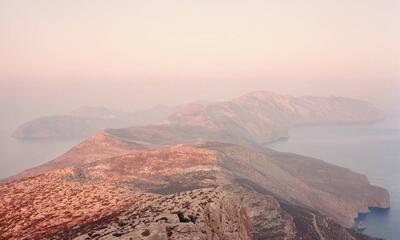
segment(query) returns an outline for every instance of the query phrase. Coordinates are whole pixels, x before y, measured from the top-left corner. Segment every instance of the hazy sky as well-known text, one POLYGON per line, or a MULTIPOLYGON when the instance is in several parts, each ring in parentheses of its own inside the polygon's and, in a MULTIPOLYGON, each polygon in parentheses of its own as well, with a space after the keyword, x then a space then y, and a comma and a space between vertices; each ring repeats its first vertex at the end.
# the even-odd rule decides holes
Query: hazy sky
POLYGON ((291 0, 250 1, 222 0, 182 1, 124 0, 102 1, 86 0, 0 0, 0 107, 17 119, 35 115, 67 111, 82 105, 100 105, 127 110, 150 106, 159 103, 172 105, 194 100, 206 99, 215 100, 231 98, 247 91, 263 89, 298 95, 338 95, 358 97, 373 101, 382 106, 397 105, 399 101, 400 80, 400 0, 291 0))

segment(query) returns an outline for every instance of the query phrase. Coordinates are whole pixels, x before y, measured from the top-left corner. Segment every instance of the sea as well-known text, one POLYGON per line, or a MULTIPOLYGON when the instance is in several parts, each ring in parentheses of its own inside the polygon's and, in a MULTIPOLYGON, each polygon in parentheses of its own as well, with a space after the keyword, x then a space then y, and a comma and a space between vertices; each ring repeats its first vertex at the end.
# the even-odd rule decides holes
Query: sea
POLYGON ((356 172, 364 174, 368 177, 371 183, 385 188, 390 192, 391 198, 391 208, 387 211, 372 209, 370 213, 365 216, 359 216, 362 221, 368 226, 364 231, 365 234, 390 240, 396 240, 400 239, 400 117, 394 116, 386 119, 385 121, 373 124, 363 125, 329 126, 302 127, 290 129, 289 139, 270 144, 268 147, 283 152, 290 152, 317 158, 333 164, 348 168, 356 172))
POLYGON ((0 180, 16 174, 26 169, 37 166, 55 158, 79 143, 84 140, 80 138, 64 139, 29 140, 23 140, 12 138, 11 135, 10 129, 0 130, 0 180))
MULTIPOLYGON (((379 123, 364 125, 326 126, 302 127, 291 129, 289 139, 270 144, 268 147, 284 152, 291 152, 321 159, 327 162, 347 168, 359 173, 365 174, 369 179, 371 183, 388 189, 391 195, 391 209, 387 211, 372 210, 367 216, 363 216, 363 222, 367 224, 366 234, 390 240, 398 240, 400 235, 400 117, 396 116, 379 123)), ((25 169, 36 166, 55 158, 82 141, 83 139, 20 140, 10 137, 13 128, 1 128, 0 133, 0 179, 11 176, 25 169)))

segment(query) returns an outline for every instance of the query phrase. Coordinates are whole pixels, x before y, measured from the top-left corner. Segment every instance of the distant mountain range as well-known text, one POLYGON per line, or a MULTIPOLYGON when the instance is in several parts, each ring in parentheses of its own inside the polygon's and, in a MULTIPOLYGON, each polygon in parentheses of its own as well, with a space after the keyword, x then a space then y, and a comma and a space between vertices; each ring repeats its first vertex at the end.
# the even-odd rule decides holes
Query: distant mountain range
MULTIPOLYGON (((358 213, 367 213, 369 207, 390 208, 389 193, 384 189, 370 184, 365 176, 320 160, 271 150, 265 147, 266 143, 288 136, 288 129, 299 125, 367 123, 380 120, 384 117, 382 112, 371 104, 358 100, 334 97, 294 97, 265 92, 253 92, 232 100, 224 102, 191 104, 180 107, 158 124, 101 131, 54 160, 16 175, 0 185, 0 214, 7 217, 0 219, 0 237, 17 239, 27 235, 40 239, 111 239, 121 237, 125 239, 347 239, 375 239, 350 230, 358 213)), ((94 115, 85 111, 77 115, 99 116, 98 110, 94 115)))

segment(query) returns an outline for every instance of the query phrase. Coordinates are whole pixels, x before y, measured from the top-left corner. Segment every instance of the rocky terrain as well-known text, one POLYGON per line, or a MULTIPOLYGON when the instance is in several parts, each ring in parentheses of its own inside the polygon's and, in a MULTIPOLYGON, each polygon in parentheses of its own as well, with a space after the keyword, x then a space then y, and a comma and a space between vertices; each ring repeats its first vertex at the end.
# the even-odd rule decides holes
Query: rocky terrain
POLYGON ((21 125, 13 132, 12 136, 21 139, 32 139, 61 138, 88 137, 106 128, 119 128, 137 125, 156 123, 162 121, 176 109, 164 106, 157 106, 147 110, 143 110, 131 113, 120 112, 111 110, 101 107, 81 107, 68 114, 43 117, 29 121, 21 125))
POLYGON ((80 176, 79 172, 75 172, 71 169, 64 169, 50 172, 30 178, 21 179, 0 185, 0 239, 41 239, 46 235, 86 222, 93 221, 109 215, 130 204, 134 199, 129 191, 106 184, 96 184, 84 183, 80 176))
MULTIPOLYGON (((364 123, 383 119, 382 113, 370 104, 356 100, 341 98, 291 97, 265 92, 254 92, 228 102, 190 104, 181 107, 161 124, 119 129, 108 129, 96 134, 59 157, 42 165, 25 171, 0 183, 0 234, 0 238, 15 239, 111 239, 115 238, 132 239, 363 239, 373 239, 350 230, 358 213, 366 213, 369 207, 390 208, 389 193, 384 189, 370 184, 365 176, 320 160, 287 153, 281 153, 264 147, 265 143, 287 136, 288 129, 295 126, 310 124, 333 124, 364 123)), ((90 117, 106 114, 102 111, 91 111, 86 110, 75 115, 90 117)))
POLYGON ((211 188, 205 188, 165 195, 146 193, 139 190, 130 190, 107 183, 89 180, 80 170, 75 168, 52 171, 34 177, 13 181, 0 186, 0 239, 151 239, 155 240, 180 239, 227 239, 231 240, 258 239, 374 239, 345 228, 317 212, 287 204, 270 195, 258 192, 251 188, 237 185, 228 185, 211 188))
POLYGON ((103 221, 88 224, 80 228, 65 231, 56 236, 79 239, 96 236, 100 239, 116 239, 120 237, 127 239, 205 239, 227 239, 231 240, 262 239, 331 239, 335 238, 346 239, 370 239, 365 236, 356 234, 339 226, 329 219, 318 214, 300 208, 296 209, 288 209, 272 196, 260 194, 250 189, 234 185, 224 187, 199 189, 165 196, 159 196, 145 202, 138 202, 125 209, 118 215, 103 221), (300 222, 311 226, 308 228, 298 228, 300 222), (88 233, 89 228, 93 231, 88 233))
POLYGON ((329 164, 322 161, 293 154, 281 153, 267 149, 246 147, 238 145, 214 142, 199 142, 166 146, 145 146, 116 139, 108 134, 102 133, 74 148, 62 156, 46 164, 22 173, 17 177, 30 176, 53 169, 64 167, 79 167, 88 179, 118 183, 148 192, 161 193, 171 193, 184 190, 225 185, 244 181, 265 190, 290 203, 305 206, 330 216, 343 225, 348 227, 352 226, 354 219, 359 212, 367 212, 369 207, 388 208, 390 205, 388 192, 381 188, 370 185, 366 177, 346 169, 329 164))

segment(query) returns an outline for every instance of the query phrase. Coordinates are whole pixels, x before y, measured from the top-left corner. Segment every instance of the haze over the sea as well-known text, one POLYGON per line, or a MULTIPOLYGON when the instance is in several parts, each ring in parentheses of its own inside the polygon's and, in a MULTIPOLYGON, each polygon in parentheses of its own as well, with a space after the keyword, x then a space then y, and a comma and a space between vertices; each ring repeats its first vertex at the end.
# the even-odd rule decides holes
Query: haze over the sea
POLYGON ((63 113, 84 105, 98 105, 125 110, 142 108, 161 103, 172 105, 198 100, 225 100, 252 90, 266 90, 296 95, 330 95, 349 96, 369 100, 386 109, 395 109, 399 99, 400 3, 396 0, 319 1, 315 0, 293 1, 174 1, 94 1, 2 0, 0 4, 0 106, 3 120, 18 124, 31 118, 54 113, 63 113))

